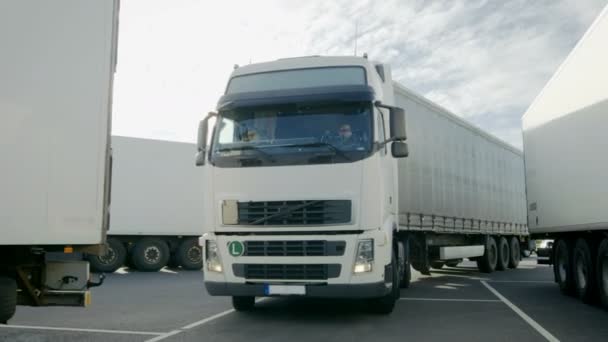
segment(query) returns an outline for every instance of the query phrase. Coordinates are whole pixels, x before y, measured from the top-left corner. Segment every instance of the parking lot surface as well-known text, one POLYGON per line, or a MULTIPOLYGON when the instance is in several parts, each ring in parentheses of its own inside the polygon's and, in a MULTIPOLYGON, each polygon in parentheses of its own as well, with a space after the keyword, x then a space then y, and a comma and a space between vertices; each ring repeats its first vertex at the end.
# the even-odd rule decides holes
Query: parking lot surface
POLYGON ((401 290, 401 298, 391 316, 369 314, 363 301, 268 298, 258 302, 254 312, 240 313, 232 310, 229 298, 209 296, 204 289, 202 272, 197 272, 166 269, 157 273, 138 273, 123 269, 109 276, 102 287, 93 289, 93 304, 87 308, 38 308, 20 307, 8 326, 0 326, 0 341, 267 341, 391 341, 407 339, 413 341, 595 341, 608 340, 608 312, 596 307, 586 305, 573 298, 563 296, 552 281, 552 269, 548 266, 539 265, 531 258, 522 262, 519 269, 489 274, 478 273, 473 263, 463 262, 458 267, 432 271, 432 276, 424 276, 414 272, 411 288, 401 290))

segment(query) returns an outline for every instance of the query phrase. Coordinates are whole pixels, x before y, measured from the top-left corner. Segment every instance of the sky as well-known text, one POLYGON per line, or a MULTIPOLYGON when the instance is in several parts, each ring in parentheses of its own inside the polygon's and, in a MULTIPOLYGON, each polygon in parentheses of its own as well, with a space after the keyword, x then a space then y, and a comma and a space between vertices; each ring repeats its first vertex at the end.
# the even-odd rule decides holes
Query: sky
POLYGON ((235 64, 242 65, 288 57, 312 55, 354 55, 368 54, 370 59, 391 64, 394 80, 518 148, 522 147, 520 118, 529 105, 608 1, 604 0, 512 0, 508 1, 436 0, 430 1, 382 0, 283 1, 273 0, 240 1, 166 0, 122 0, 120 9, 118 63, 114 86, 113 134, 174 141, 195 142, 198 121, 214 109, 235 64))

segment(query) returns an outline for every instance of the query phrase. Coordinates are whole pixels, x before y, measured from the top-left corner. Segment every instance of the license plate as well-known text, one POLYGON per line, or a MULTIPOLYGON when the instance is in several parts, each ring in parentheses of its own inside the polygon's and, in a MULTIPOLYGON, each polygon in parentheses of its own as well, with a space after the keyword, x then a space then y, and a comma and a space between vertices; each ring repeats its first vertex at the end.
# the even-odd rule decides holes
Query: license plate
POLYGON ((265 295, 306 295, 306 287, 303 285, 270 285, 266 284, 264 288, 265 295))

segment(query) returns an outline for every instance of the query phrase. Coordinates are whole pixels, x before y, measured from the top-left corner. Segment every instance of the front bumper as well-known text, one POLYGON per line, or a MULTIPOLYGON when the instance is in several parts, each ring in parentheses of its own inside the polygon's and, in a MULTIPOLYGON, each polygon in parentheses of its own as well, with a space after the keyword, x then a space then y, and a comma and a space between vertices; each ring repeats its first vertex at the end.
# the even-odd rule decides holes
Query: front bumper
MULTIPOLYGON (((306 285, 306 295, 303 297, 318 298, 374 298, 381 297, 388 294, 389 290, 383 281, 379 283, 353 284, 318 284, 306 285)), ((239 283, 217 282, 205 282, 205 286, 209 294, 213 296, 255 296, 262 297, 267 296, 264 289, 266 285, 258 283, 239 283)))

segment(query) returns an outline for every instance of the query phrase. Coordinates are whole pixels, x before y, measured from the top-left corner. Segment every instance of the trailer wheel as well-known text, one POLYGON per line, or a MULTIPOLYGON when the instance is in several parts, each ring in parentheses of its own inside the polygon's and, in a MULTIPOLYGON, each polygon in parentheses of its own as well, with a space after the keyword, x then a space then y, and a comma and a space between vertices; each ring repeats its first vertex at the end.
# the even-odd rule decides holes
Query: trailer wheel
POLYGON ((255 306, 255 297, 251 296, 233 296, 232 299, 233 308, 237 311, 251 311, 255 306))
POLYGON ((513 236, 510 240, 510 255, 508 267, 513 269, 517 268, 520 262, 521 258, 520 243, 519 239, 515 236, 513 236))
POLYGON ((594 276, 595 270, 591 250, 589 244, 585 239, 580 238, 576 241, 572 256, 573 272, 575 294, 585 303, 592 303, 595 298, 596 281, 594 276))
POLYGON ((557 282, 560 289, 563 294, 570 295, 574 293, 574 284, 571 258, 572 252, 571 244, 570 240, 560 239, 554 244, 554 269, 555 281, 557 282))
POLYGON ((430 264, 430 266, 434 269, 438 270, 442 269, 445 264, 444 262, 440 261, 432 261, 430 264))
POLYGON ((166 242, 160 239, 154 238, 144 238, 135 243, 131 257, 133 264, 138 271, 151 272, 157 271, 167 265, 170 255, 170 250, 166 242))
POLYGON ((382 315, 390 314, 393 310, 396 302, 400 295, 399 277, 399 273, 396 253, 393 249, 391 261, 392 281, 391 288, 389 293, 382 297, 372 299, 370 307, 373 312, 379 314, 384 314, 382 315))
POLYGON ((175 254, 176 260, 179 265, 183 268, 187 270, 200 270, 202 267, 202 248, 198 244, 198 240, 195 238, 190 238, 182 241, 179 246, 175 254))
POLYGON ((599 298, 600 302, 604 308, 608 310, 608 238, 604 238, 600 245, 598 249, 596 266, 597 282, 599 298))
POLYGON ((477 259, 477 265, 479 270, 484 273, 492 273, 496 268, 498 256, 497 253, 497 247, 495 239, 487 235, 486 239, 484 255, 477 259))
POLYGON ((507 269, 510 261, 509 244, 504 236, 499 237, 495 237, 497 248, 497 261, 496 270, 502 271, 507 269))
POLYGON ((95 272, 99 272, 110 273, 114 272, 125 264, 127 253, 125 246, 119 240, 112 238, 107 238, 107 245, 108 249, 105 255, 89 255, 88 258, 91 268, 95 272))
POLYGON ((0 324, 6 324, 9 319, 13 317, 16 309, 17 291, 17 287, 15 279, 11 277, 0 275, 0 324))

